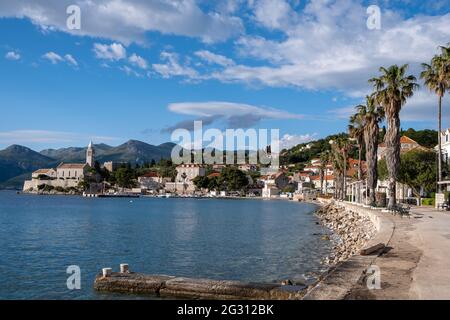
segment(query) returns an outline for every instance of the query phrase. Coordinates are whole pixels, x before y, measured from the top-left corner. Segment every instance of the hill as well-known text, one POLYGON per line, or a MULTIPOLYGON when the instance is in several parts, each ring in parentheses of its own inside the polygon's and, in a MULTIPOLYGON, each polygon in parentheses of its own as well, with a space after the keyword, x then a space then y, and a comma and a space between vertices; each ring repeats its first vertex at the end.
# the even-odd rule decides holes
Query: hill
POLYGON ((56 165, 56 160, 43 155, 26 147, 17 145, 13 145, 3 150, 0 150, 0 183, 11 179, 17 176, 34 171, 39 168, 43 168, 56 165))
MULTIPOLYGON (((285 165, 290 164, 297 164, 302 165, 307 163, 314 158, 319 158, 321 153, 331 149, 330 140, 334 140, 339 137, 347 137, 349 136, 345 133, 335 135, 331 135, 325 138, 298 145, 288 150, 283 150, 280 159, 281 164, 285 165)), ((401 131, 401 135, 404 135, 414 140, 424 147, 433 148, 438 144, 438 135, 437 131, 428 129, 422 130, 417 130, 410 128, 410 129, 401 131)), ((380 130, 379 142, 383 141, 385 130, 384 128, 380 130)), ((357 158, 357 151, 356 148, 350 152, 350 157, 357 158)), ((363 153, 363 159, 364 157, 364 151, 363 153)))
MULTIPOLYGON (((13 145, 0 151, 0 188, 21 188, 23 181, 29 178, 32 172, 40 168, 56 167, 60 162, 68 162, 83 163, 86 158, 86 148, 77 147, 73 147, 57 149, 48 149, 38 152, 32 150, 26 147, 17 145, 13 145)), ((170 158, 172 149, 175 144, 171 143, 165 143, 158 146, 135 140, 131 140, 123 144, 115 147, 104 144, 94 145, 96 156, 96 160, 101 163, 108 161, 124 162, 134 164, 143 164, 153 160, 157 161, 170 158)))

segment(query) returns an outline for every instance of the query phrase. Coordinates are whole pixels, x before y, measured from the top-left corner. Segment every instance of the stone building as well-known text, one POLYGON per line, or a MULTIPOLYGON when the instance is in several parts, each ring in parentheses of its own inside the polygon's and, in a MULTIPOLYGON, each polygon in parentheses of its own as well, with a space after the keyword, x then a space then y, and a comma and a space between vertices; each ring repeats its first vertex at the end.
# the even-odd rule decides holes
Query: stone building
POLYGON ((90 168, 94 166, 95 160, 95 153, 92 142, 90 142, 86 152, 86 163, 62 163, 55 169, 40 169, 32 173, 32 179, 24 182, 23 191, 37 191, 41 187, 47 185, 55 188, 59 187, 64 188, 76 188, 88 172, 90 168))

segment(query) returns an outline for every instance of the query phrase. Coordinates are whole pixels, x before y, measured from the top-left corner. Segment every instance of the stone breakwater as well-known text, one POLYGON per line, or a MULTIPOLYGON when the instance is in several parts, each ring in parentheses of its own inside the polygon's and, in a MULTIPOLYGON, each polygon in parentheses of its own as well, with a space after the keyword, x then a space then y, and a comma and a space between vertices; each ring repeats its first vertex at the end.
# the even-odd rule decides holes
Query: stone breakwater
POLYGON ((370 239, 376 235, 377 231, 373 223, 368 217, 351 210, 347 210, 332 203, 324 206, 317 210, 316 214, 324 226, 331 230, 333 234, 330 238, 334 245, 332 254, 324 259, 323 263, 329 266, 333 266, 348 259, 357 254, 368 243, 370 239))

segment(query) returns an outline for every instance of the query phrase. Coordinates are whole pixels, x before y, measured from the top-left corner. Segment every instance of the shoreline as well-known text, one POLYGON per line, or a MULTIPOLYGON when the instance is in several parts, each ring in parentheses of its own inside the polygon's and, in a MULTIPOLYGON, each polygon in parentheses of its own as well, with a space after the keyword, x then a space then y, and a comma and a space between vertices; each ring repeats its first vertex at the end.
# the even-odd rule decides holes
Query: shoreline
MULTIPOLYGON (((362 207, 358 207, 349 209, 348 204, 341 203, 337 203, 333 201, 297 201, 287 198, 281 198, 243 197, 180 197, 180 199, 209 200, 217 200, 221 199, 234 200, 256 200, 291 201, 315 206, 309 212, 314 214, 320 224, 328 230, 331 234, 328 239, 328 234, 323 233, 327 239, 322 239, 332 243, 333 247, 333 251, 328 255, 322 258, 323 264, 323 268, 312 277, 310 282, 302 283, 303 287, 301 289, 289 279, 283 282, 285 289, 296 289, 295 299, 321 299, 319 292, 327 291, 328 282, 340 267, 359 255, 357 252, 374 239, 379 231, 376 227, 374 221, 359 212, 359 209, 364 210, 362 207)), ((328 299, 343 299, 342 295, 334 294, 331 295, 327 294, 328 299)), ((346 284, 352 286, 357 283, 357 279, 346 284)), ((62 196, 58 194, 44 194, 51 196, 62 196)), ((0 191, 15 192, 10 190, 2 190, 0 191)), ((30 193, 19 193, 28 195, 30 193)), ((362 275, 360 271, 358 278, 362 275)), ((78 196, 73 194, 68 196, 78 196)))
POLYGON ((332 210, 340 210, 349 216, 356 214, 364 218, 363 221, 369 220, 375 229, 374 234, 361 246, 354 246, 354 254, 347 257, 344 255, 338 260, 336 264, 330 266, 327 272, 323 274, 319 280, 313 285, 309 287, 303 299, 306 300, 344 300, 348 299, 354 287, 363 283, 366 279, 366 275, 368 270, 378 256, 382 254, 387 250, 394 233, 395 228, 395 224, 390 217, 382 214, 380 210, 374 210, 360 206, 348 203, 331 201, 324 206, 336 207, 332 210), (368 255, 361 255, 358 251, 361 249, 377 245, 382 244, 386 247, 368 255))

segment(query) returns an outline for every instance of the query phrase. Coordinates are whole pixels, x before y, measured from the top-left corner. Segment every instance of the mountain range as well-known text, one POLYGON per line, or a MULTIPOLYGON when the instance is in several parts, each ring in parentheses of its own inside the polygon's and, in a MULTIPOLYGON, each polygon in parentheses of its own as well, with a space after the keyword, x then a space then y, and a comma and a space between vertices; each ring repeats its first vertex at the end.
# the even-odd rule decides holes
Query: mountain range
MULTIPOLYGON (((0 150, 0 188, 22 189, 23 181, 30 178, 32 172, 40 168, 49 168, 56 167, 59 163, 64 162, 84 163, 86 158, 86 147, 73 147, 57 149, 48 149, 37 152, 24 146, 17 145, 13 145, 3 150, 0 150)), ((156 146, 141 141, 131 140, 121 145, 115 147, 104 144, 100 144, 94 145, 95 155, 95 159, 101 163, 108 161, 125 162, 135 164, 142 164, 153 160, 157 161, 170 158, 172 149, 176 145, 172 143, 166 143, 156 146)))

